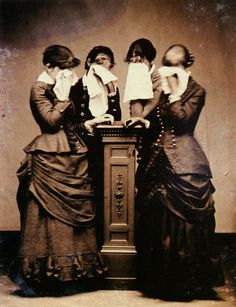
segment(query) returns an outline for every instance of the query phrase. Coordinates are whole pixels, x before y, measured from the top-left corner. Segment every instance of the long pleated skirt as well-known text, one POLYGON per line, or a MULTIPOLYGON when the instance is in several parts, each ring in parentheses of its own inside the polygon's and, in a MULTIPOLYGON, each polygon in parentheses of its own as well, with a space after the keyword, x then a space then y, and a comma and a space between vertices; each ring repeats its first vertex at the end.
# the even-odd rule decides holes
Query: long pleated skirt
POLYGON ((137 270, 137 276, 140 289, 145 295, 166 298, 183 297, 188 293, 193 293, 197 289, 209 289, 215 286, 220 286, 224 284, 224 276, 219 255, 216 248, 214 233, 215 228, 214 207, 214 201, 212 196, 214 188, 209 178, 198 174, 186 174, 181 176, 175 173, 168 160, 163 150, 161 150, 157 158, 157 162, 153 168, 149 170, 148 174, 143 173, 140 180, 136 203, 136 219, 135 242, 138 255, 137 270))
POLYGON ((21 234, 20 245, 18 255, 14 265, 14 271, 15 280, 22 278, 30 282, 44 283, 50 281, 70 281, 99 276, 103 274, 106 269, 98 250, 97 244, 95 227, 96 207, 91 179, 88 175, 88 162, 85 154, 52 154, 39 152, 28 156, 18 172, 20 183, 17 197, 19 208, 21 215, 21 234))

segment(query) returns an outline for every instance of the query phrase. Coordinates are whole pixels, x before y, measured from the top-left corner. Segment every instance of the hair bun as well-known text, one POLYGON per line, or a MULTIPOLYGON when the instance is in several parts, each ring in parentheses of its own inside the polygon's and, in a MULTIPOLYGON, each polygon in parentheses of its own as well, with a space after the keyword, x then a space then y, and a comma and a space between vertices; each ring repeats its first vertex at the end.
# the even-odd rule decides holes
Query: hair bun
POLYGON ((192 66, 193 62, 194 64, 195 58, 194 56, 187 47, 184 46, 185 51, 186 55, 186 58, 185 63, 184 63, 186 68, 192 66))
POLYGON ((43 57, 43 61, 44 65, 50 64, 51 68, 57 66, 62 69, 68 68, 72 68, 79 65, 80 64, 80 60, 74 57, 74 56, 70 49, 64 46, 58 45, 53 45, 48 47, 44 50, 43 57))

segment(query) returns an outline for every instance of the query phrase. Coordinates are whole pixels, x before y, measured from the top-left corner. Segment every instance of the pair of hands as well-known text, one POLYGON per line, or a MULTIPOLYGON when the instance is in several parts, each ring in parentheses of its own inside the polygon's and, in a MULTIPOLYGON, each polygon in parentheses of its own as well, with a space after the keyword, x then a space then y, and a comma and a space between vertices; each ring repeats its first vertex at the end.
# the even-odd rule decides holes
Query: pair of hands
MULTIPOLYGON (((87 120, 85 123, 85 127, 87 130, 89 134, 93 135, 94 129, 97 125, 102 124, 114 125, 114 118, 112 115, 108 114, 104 114, 104 115, 97 117, 91 120, 87 120)), ((143 118, 139 117, 131 117, 125 121, 124 125, 126 128, 130 128, 138 126, 140 126, 148 129, 150 125, 150 122, 147 120, 143 118)))
POLYGON ((163 88, 165 92, 165 90, 170 92, 167 92, 174 96, 182 96, 187 87, 188 82, 189 78, 190 72, 188 72, 184 69, 180 67, 167 66, 163 66, 158 69, 158 70, 162 78, 163 88), (168 86, 168 88, 165 87, 168 86))
MULTIPOLYGON (((139 117, 130 117, 125 121, 124 126, 127 128, 129 128, 137 126, 141 126, 147 128, 149 127, 150 123, 149 121, 143 118, 139 117)), ((93 120, 89 121, 95 126, 96 126, 99 124, 108 124, 113 125, 114 123, 114 118, 112 115, 108 114, 105 114, 101 116, 93 119, 93 120)))
POLYGON ((148 129, 150 125, 150 122, 147 120, 143 118, 139 117, 132 117, 128 118, 125 122, 124 125, 126 128, 130 128, 138 126, 140 126, 144 128, 147 128, 148 129))
POLYGON ((89 133, 89 134, 93 134, 94 129, 97 125, 101 124, 105 124, 112 125, 114 124, 114 117, 110 114, 104 114, 104 115, 97 117, 91 120, 87 120, 85 123, 85 127, 89 133))

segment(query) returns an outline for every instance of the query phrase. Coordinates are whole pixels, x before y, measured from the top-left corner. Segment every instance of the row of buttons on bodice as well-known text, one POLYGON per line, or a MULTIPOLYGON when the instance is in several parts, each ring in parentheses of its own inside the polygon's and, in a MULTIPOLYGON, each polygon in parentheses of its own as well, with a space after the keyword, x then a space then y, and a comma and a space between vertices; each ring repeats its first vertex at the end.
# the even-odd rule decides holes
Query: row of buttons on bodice
MULTIPOLYGON (((82 123, 83 122, 87 121, 86 120, 85 115, 85 111, 86 103, 87 95, 85 94, 83 94, 82 99, 83 97, 83 101, 80 105, 83 110, 80 113, 82 123)), ((81 148, 80 143, 81 142, 77 141, 74 143, 76 144, 76 148, 79 149, 81 148)), ((78 131, 79 135, 83 136, 85 133, 82 131, 78 131)), ((85 92, 87 91, 87 87, 85 86, 83 86, 83 91, 85 92)))
MULTIPOLYGON (((74 128, 73 124, 65 124, 60 126, 61 129, 65 129, 68 139, 70 145, 73 150, 80 150, 81 148, 81 143, 78 139, 78 135, 81 136, 82 136, 86 133, 82 130, 79 130, 75 131, 74 128)), ((83 122, 87 119, 85 117, 86 97, 87 97, 85 93, 82 97, 84 102, 83 101, 80 105, 83 110, 81 110, 80 114, 81 118, 81 122, 83 122)), ((86 91, 87 89, 87 87, 83 87, 83 90, 86 91)))
MULTIPOLYGON (((82 118, 82 122, 83 121, 87 120, 85 118, 85 111, 86 103, 82 102, 80 105, 82 109, 84 109, 80 114, 82 118)), ((115 102, 115 99, 110 97, 108 97, 108 102, 112 104, 116 103, 115 102)), ((86 101, 87 98, 89 101, 89 98, 85 93, 82 97, 84 102, 85 101, 86 101)), ((87 91, 87 87, 85 86, 83 86, 83 90, 86 91, 87 91)), ((117 109, 115 108, 112 109, 113 112, 117 112, 117 109)))
MULTIPOLYGON (((161 141, 163 137, 165 132, 165 128, 164 123, 161 116, 160 112, 160 108, 158 105, 157 110, 157 119, 158 119, 161 130, 160 134, 159 134, 158 138, 155 142, 154 145, 158 147, 161 145, 161 141)), ((175 133, 174 126, 172 125, 170 130, 172 139, 171 142, 172 140, 172 146, 174 147, 176 146, 175 133)))
MULTIPOLYGON (((112 112, 117 112, 117 110, 118 109, 114 108, 113 107, 112 112)), ((113 103, 116 101, 113 99, 110 100, 112 104, 113 103)))
MULTIPOLYGON (((80 114, 82 118, 82 122, 83 122, 87 119, 83 118, 85 117, 85 110, 86 104, 85 102, 87 98, 88 100, 88 97, 85 93, 82 97, 82 98, 84 102, 83 101, 80 105, 82 109, 84 109, 80 114)), ((87 87, 85 86, 83 86, 84 93, 86 90, 87 92, 87 87)))

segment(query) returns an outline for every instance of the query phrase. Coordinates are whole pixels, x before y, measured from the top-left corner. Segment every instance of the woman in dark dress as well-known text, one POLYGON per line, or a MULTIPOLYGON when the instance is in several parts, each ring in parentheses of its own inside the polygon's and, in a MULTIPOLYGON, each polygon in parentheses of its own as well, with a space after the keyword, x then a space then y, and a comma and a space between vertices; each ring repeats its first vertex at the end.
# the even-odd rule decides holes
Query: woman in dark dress
MULTIPOLYGON (((146 137, 152 137, 152 145, 149 151, 143 154, 137 173, 137 185, 138 189, 137 200, 136 248, 138 254, 137 275, 141 291, 148 296, 160 297, 166 299, 190 299, 212 293, 212 287, 225 284, 219 256, 215 248, 214 235, 215 223, 213 194, 215 190, 211 182, 212 175, 207 158, 194 136, 194 130, 205 101, 205 90, 191 77, 186 68, 192 65, 193 57, 185 46, 179 45, 174 45, 167 50, 163 59, 163 66, 159 70, 162 77, 163 91, 157 109, 157 116, 155 121, 151 122, 146 137)), ((128 126, 144 123, 144 119, 137 118, 128 120, 128 126)))
POLYGON ((110 71, 115 64, 114 55, 111 49, 105 46, 95 46, 88 54, 85 63, 86 72, 71 89, 70 97, 78 108, 82 121, 85 121, 106 114, 112 115, 115 121, 119 121, 121 118, 121 114, 119 90, 117 86, 117 77, 110 71))
MULTIPOLYGON (((85 73, 71 89, 70 93, 70 97, 74 104, 77 112, 79 114, 81 123, 83 123, 89 120, 97 122, 97 117, 104 116, 111 119, 110 123, 121 120, 121 111, 119 90, 117 84, 117 77, 112 72, 115 62, 114 54, 110 48, 106 46, 99 45, 92 48, 87 55, 85 62, 85 73)), ((101 174, 103 171, 103 167, 101 163, 102 159, 101 159, 103 150, 98 136, 94 137, 93 126, 91 126, 92 130, 87 139, 87 145, 89 149, 89 163, 93 171, 93 180, 95 187, 95 196, 97 204, 103 202, 101 174)), ((97 208, 97 224, 98 246, 101 247, 103 242, 102 232, 103 234, 103 226, 101 222, 103 215, 101 208, 97 208)))
POLYGON ((108 115, 89 120, 82 121, 73 103, 69 97, 70 89, 78 80, 73 70, 80 62, 66 46, 54 45, 45 49, 43 56, 44 71, 33 85, 31 91, 30 104, 33 115, 42 132, 29 145, 25 147, 26 157, 18 172, 20 183, 17 196, 18 204, 21 215, 21 235, 19 251, 15 264, 12 277, 27 294, 31 294, 33 288, 45 285, 47 289, 64 281, 72 281, 101 276, 106 268, 99 254, 97 247, 95 228, 95 220, 96 206, 94 199, 93 183, 91 179, 91 171, 88 161, 88 149, 86 143, 87 136, 98 123, 113 122, 112 117, 108 115))

